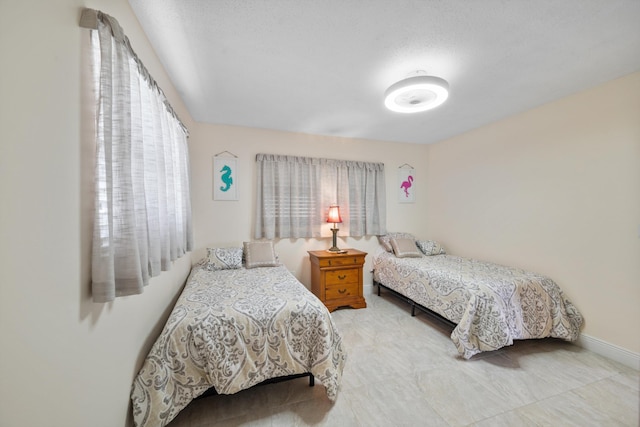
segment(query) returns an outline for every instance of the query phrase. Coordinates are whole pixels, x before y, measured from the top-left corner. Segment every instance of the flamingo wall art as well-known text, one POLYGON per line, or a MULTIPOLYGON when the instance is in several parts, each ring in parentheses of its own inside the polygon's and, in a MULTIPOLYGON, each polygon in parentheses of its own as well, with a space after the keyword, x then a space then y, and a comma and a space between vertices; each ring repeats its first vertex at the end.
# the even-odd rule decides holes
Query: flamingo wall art
POLYGON ((410 203, 414 202, 415 198, 415 173, 414 169, 408 169, 400 167, 398 170, 398 180, 399 184, 398 193, 399 202, 404 203, 410 203))

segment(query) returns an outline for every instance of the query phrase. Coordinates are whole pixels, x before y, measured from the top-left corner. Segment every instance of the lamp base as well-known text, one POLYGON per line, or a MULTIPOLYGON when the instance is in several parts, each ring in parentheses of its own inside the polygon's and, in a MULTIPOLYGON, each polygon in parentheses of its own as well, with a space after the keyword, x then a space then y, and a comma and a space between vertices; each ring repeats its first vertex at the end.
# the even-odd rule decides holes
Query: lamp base
POLYGON ((337 247, 337 233, 339 229, 335 227, 331 229, 331 230, 333 234, 332 248, 327 249, 328 252, 335 253, 344 253, 348 252, 346 250, 342 250, 337 247))
POLYGON ((330 248, 325 251, 335 254, 343 254, 348 252, 347 250, 336 248, 330 248))

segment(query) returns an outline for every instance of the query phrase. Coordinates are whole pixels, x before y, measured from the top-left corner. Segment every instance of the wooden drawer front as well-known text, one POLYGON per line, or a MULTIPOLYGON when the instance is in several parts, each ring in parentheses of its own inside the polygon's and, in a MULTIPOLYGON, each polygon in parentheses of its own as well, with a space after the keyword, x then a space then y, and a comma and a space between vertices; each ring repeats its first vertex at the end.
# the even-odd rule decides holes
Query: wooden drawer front
POLYGON ((360 260, 360 257, 356 256, 350 256, 346 257, 338 257, 330 259, 324 258, 319 260, 319 267, 330 267, 350 265, 356 265, 363 264, 363 260, 360 260))
POLYGON ((359 295, 359 285, 356 281, 355 283, 349 283, 328 285, 326 286, 325 295, 327 300, 337 299, 349 296, 355 296, 359 295))
POLYGON ((346 269, 340 270, 326 271, 325 282, 326 286, 332 285, 349 284, 354 283, 359 284, 359 269, 355 268, 353 269, 346 269))

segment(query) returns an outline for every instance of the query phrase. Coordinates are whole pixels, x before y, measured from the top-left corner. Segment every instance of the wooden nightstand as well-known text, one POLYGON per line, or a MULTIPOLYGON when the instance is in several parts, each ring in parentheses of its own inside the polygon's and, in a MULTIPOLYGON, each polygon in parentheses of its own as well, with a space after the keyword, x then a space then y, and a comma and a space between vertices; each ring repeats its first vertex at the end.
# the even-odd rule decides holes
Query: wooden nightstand
POLYGON ((331 311, 343 306, 349 306, 353 308, 366 308, 366 302, 363 296, 363 267, 367 253, 353 249, 349 249, 344 253, 333 253, 326 251, 308 251, 311 263, 311 277, 312 281, 311 290, 325 305, 331 311))

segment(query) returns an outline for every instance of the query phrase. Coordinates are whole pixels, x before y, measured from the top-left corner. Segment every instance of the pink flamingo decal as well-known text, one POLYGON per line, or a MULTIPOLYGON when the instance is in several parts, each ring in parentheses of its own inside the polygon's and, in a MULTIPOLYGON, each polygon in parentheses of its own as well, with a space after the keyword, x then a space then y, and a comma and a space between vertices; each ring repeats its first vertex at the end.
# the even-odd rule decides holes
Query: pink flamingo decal
POLYGON ((409 175, 407 178, 407 180, 403 182, 402 183, 400 187, 404 190, 406 197, 409 197, 409 189, 412 185, 413 180, 413 176, 409 175))

